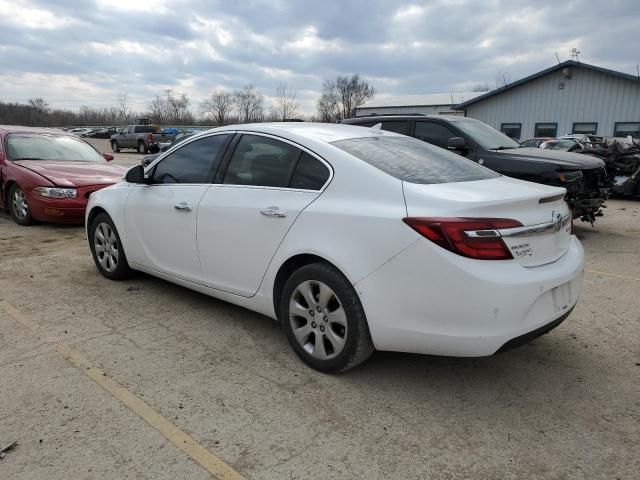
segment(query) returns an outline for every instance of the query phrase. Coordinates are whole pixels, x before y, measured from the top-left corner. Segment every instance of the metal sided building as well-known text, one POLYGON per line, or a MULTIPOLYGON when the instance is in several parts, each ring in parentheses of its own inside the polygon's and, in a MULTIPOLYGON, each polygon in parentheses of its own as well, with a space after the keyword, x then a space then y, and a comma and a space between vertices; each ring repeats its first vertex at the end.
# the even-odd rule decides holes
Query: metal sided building
POLYGON ((469 92, 467 93, 452 93, 420 95, 406 95, 389 97, 371 100, 355 108, 355 116, 361 116, 374 115, 397 114, 438 114, 463 115, 463 111, 456 111, 453 106, 472 99, 482 94, 482 92, 469 92))
POLYGON ((640 77, 570 60, 461 103, 455 107, 467 116, 478 119, 487 123, 516 139, 522 140, 534 137, 553 137, 574 133, 594 134, 604 136, 632 136, 640 139, 640 77))

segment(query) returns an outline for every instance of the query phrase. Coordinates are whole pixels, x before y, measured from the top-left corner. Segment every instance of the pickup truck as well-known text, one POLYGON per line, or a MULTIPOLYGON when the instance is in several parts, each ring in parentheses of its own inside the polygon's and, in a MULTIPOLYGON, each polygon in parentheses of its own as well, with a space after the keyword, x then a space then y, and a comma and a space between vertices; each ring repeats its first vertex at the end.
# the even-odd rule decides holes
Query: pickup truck
POLYGON ((604 163, 601 159, 590 156, 553 150, 534 148, 521 148, 519 144, 486 123, 467 117, 444 115, 421 115, 386 115, 358 117, 343 120, 342 123, 383 129, 411 136, 439 147, 453 151, 501 174, 520 179, 548 185, 565 187, 567 191, 566 199, 572 211, 573 218, 593 223, 598 216, 602 216, 611 186, 604 163))
POLYGON ((123 128, 111 137, 110 141, 113 152, 118 152, 124 148, 136 149, 140 153, 147 153, 154 148, 154 146, 161 142, 166 142, 171 140, 174 135, 158 133, 158 127, 151 125, 130 125, 123 128))

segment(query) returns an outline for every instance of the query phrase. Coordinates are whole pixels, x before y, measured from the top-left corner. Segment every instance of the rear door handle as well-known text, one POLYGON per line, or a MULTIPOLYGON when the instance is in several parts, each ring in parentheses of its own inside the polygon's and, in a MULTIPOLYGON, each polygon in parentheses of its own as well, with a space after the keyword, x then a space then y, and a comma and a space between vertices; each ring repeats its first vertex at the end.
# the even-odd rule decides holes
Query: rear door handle
POLYGON ((189 204, 185 202, 181 202, 181 203, 174 205, 174 209, 179 211, 183 211, 188 212, 192 211, 192 206, 189 204))
POLYGON ((287 216, 287 213, 279 210, 279 207, 275 206, 271 206, 264 209, 261 209, 260 212, 263 215, 271 217, 275 217, 282 218, 287 216))

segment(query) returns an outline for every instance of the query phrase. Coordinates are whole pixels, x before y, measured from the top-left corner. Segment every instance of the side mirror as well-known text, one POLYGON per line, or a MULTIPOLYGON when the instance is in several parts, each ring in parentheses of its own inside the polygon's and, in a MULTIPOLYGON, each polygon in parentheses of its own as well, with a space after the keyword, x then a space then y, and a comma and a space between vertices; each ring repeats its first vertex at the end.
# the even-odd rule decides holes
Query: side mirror
POLYGON ((147 155, 143 157, 141 161, 141 165, 144 167, 146 167, 152 163, 158 156, 158 154, 154 154, 150 155, 147 155))
POLYGON ((452 137, 448 139, 447 144, 448 149, 453 150, 463 150, 467 147, 465 139, 462 137, 452 137))
POLYGON ((141 165, 137 165, 128 170, 125 176, 125 180, 127 183, 140 184, 145 184, 149 182, 145 177, 144 171, 144 167, 141 165))
POLYGON ((114 156, 110 154, 106 153, 103 153, 103 155, 104 159, 108 162, 110 162, 114 160, 114 156))

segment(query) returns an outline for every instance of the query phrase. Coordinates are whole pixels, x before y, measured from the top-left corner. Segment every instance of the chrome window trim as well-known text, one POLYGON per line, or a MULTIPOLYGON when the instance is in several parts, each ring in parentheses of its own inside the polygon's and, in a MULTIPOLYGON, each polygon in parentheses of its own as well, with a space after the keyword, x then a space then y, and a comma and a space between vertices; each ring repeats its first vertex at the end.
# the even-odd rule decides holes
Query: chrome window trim
MULTIPOLYGON (((235 132, 244 135, 252 135, 265 137, 288 144, 299 150, 308 154, 326 166, 329 172, 329 177, 319 190, 302 189, 298 189, 287 187, 278 187, 254 185, 230 184, 224 183, 224 177, 219 185, 224 185, 238 187, 252 187, 264 189, 279 189, 287 191, 323 192, 333 179, 334 175, 334 171, 332 165, 314 152, 299 144, 286 138, 267 133, 248 130, 239 130, 235 132)), ((233 153, 231 159, 233 158, 233 153)))

